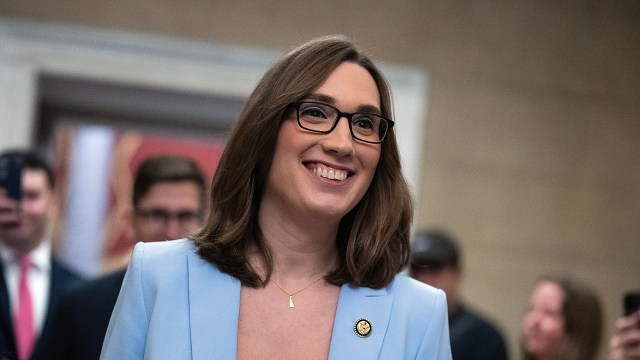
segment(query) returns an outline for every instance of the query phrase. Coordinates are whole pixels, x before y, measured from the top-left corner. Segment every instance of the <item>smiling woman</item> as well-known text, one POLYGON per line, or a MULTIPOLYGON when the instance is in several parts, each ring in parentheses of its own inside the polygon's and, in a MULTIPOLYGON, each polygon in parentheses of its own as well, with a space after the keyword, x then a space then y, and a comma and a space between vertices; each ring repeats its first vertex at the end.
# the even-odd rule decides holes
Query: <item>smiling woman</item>
POLYGON ((408 262, 412 205, 409 191, 401 170, 388 85, 377 67, 347 39, 338 35, 312 40, 284 56, 269 69, 250 96, 231 135, 213 180, 210 215, 203 230, 192 239, 137 245, 110 324, 102 355, 103 359, 140 358, 223 358, 336 359, 356 357, 363 359, 394 358, 450 359, 445 293, 398 274, 408 262))

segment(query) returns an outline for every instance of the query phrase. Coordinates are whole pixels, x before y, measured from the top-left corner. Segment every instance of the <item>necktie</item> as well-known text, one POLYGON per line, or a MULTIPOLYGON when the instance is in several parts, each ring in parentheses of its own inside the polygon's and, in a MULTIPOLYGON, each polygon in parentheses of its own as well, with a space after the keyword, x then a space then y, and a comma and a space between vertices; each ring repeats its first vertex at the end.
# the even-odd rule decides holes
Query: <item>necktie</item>
POLYGON ((28 359, 31 353, 34 341, 33 312, 30 292, 28 282, 28 274, 31 264, 30 260, 28 256, 20 257, 20 269, 18 295, 18 305, 15 314, 14 322, 18 357, 19 360, 24 360, 28 359))

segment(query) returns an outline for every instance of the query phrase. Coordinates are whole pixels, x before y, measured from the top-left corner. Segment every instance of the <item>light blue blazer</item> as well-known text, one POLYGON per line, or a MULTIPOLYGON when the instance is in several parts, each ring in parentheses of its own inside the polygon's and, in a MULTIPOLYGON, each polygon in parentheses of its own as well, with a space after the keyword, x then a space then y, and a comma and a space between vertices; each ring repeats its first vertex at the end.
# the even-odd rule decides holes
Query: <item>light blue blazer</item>
MULTIPOLYGON (((199 257, 191 240, 182 240, 154 243, 137 243, 108 328, 101 356, 101 360, 146 359, 160 360, 165 359, 235 359, 236 354, 240 291, 241 284, 237 279, 219 271, 217 267, 199 257)), ((388 287, 379 290, 343 285, 340 292, 330 348, 329 359, 451 359, 445 293, 402 275, 398 275, 388 287), (360 338, 354 331, 354 324, 363 317, 371 323, 370 337, 360 338)))

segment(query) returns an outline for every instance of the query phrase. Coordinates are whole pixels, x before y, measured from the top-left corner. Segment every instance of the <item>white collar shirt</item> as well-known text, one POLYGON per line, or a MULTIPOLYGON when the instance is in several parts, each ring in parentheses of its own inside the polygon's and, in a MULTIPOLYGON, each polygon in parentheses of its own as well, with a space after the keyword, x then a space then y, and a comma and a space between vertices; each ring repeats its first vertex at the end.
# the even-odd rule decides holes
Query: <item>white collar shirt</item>
MULTIPOLYGON (((28 275, 28 283, 32 301, 34 324, 34 329, 36 334, 40 334, 46 315, 51 283, 52 251, 50 241, 46 240, 28 254, 31 260, 31 264, 28 275)), ((12 317, 17 307, 19 279, 20 273, 20 264, 15 251, 4 244, 0 243, 0 257, 2 260, 4 276, 10 301, 10 308, 12 317)))

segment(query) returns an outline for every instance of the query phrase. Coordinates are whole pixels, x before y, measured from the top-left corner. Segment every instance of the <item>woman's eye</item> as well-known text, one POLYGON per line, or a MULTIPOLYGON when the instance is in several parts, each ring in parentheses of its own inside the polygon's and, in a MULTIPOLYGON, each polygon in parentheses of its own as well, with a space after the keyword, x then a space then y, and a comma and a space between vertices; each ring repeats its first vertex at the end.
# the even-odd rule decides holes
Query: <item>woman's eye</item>
POLYGON ((319 108, 309 108, 301 110, 301 114, 304 116, 308 116, 320 118, 327 118, 327 117, 324 111, 323 111, 319 108))
POLYGON ((359 128, 364 129, 370 130, 374 128, 373 121, 371 118, 363 116, 356 118, 353 119, 352 125, 359 128))

